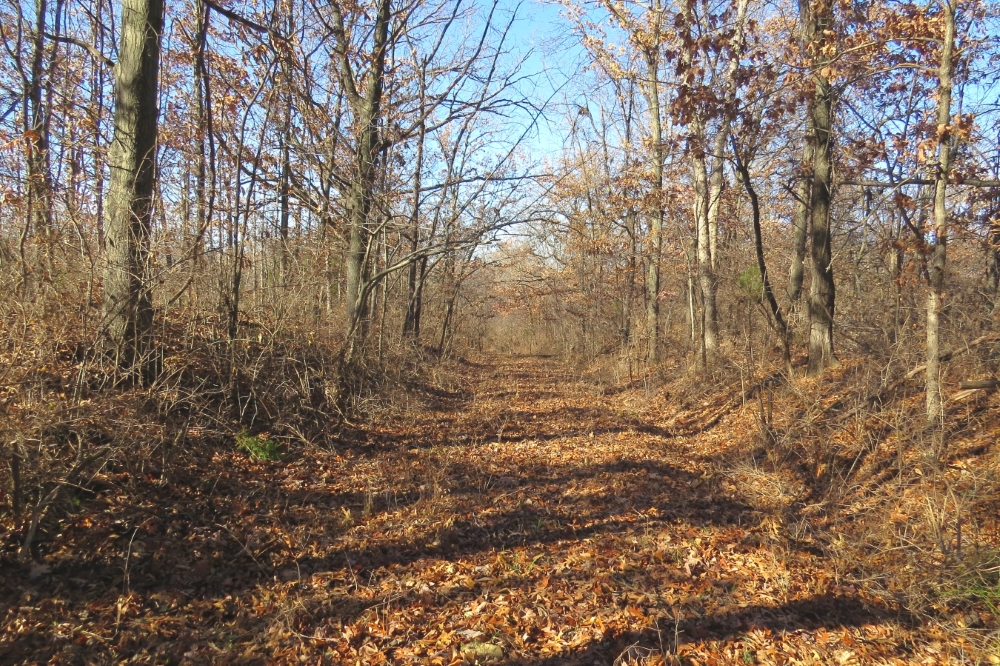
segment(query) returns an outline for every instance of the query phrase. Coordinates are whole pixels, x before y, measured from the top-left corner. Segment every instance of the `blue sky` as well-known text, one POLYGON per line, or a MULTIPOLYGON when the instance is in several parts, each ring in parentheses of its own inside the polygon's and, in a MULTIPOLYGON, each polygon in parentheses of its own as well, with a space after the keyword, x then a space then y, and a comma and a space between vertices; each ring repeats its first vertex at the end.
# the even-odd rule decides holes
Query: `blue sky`
POLYGON ((524 75, 530 75, 533 83, 532 90, 536 103, 547 103, 545 117, 539 119, 537 133, 527 142, 530 149, 541 156, 550 156, 561 149, 565 135, 565 103, 580 102, 574 99, 573 78, 578 77, 584 53, 576 36, 572 34, 568 22, 560 16, 560 7, 552 3, 535 0, 504 0, 503 7, 509 12, 517 9, 518 18, 511 30, 508 42, 517 52, 528 55, 524 68, 524 75))

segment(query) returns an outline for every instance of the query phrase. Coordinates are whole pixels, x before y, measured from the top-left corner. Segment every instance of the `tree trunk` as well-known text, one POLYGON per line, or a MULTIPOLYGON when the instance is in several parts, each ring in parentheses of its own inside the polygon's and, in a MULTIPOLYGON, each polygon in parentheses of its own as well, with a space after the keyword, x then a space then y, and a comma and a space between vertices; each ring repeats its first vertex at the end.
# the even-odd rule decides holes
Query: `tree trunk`
POLYGON ((687 273, 687 284, 688 312, 690 332, 690 340, 693 348, 697 341, 698 337, 698 328, 696 320, 694 277, 692 267, 692 259, 696 251, 697 240, 693 238, 690 242, 688 250, 685 253, 685 265, 687 273))
MULTIPOLYGON (((407 307, 403 327, 403 334, 412 338, 414 342, 419 341, 419 332, 421 308, 423 275, 426 268, 426 257, 421 261, 413 261, 408 268, 407 297, 407 307)), ((419 249, 420 239, 420 207, 423 160, 426 131, 426 124, 421 122, 418 130, 412 194, 409 237, 411 254, 415 254, 419 249)), ((425 90, 424 71, 420 71, 420 100, 419 113, 424 114, 424 94, 425 90)))
POLYGON ((935 174, 934 213, 935 242, 932 247, 929 265, 929 287, 927 304, 926 335, 927 358, 926 371, 926 409, 928 421, 932 423, 941 419, 944 414, 940 380, 939 316, 944 295, 947 242, 948 238, 947 183, 950 169, 951 153, 951 118, 952 76, 956 27, 957 0, 946 0, 943 5, 944 32, 938 72, 937 151, 938 162, 935 174))
POLYGON ((901 241, 902 225, 894 219, 899 215, 894 212, 892 226, 893 243, 889 254, 890 266, 890 274, 892 282, 893 303, 892 318, 893 325, 890 334, 890 343, 895 344, 900 341, 903 323, 902 316, 902 299, 903 295, 902 284, 902 278, 905 255, 901 241))
POLYGON ((153 313, 148 281, 149 239, 154 187, 158 113, 157 102, 160 44, 163 21, 163 0, 123 0, 121 14, 121 36, 118 62, 115 68, 115 103, 113 136, 108 158, 111 174, 107 205, 106 262, 104 273, 104 312, 111 349, 121 367, 134 368, 142 362, 148 348, 153 313))
POLYGON ((279 231, 282 283, 285 279, 285 275, 289 269, 288 242, 290 223, 290 209, 289 204, 291 169, 289 139, 291 128, 291 122, 292 100, 289 94, 286 104, 280 141, 281 167, 279 187, 279 204, 280 208, 279 231))
POLYGON ((694 145, 688 144, 691 159, 694 187, 693 213, 696 227, 697 241, 697 273, 702 299, 702 363, 708 365, 718 353, 718 319, 716 295, 716 278, 713 266, 711 231, 709 223, 709 186, 704 145, 704 122, 699 119, 692 123, 692 140, 694 145))
POLYGON ((707 223, 709 239, 709 248, 712 270, 715 271, 718 254, 717 246, 719 234, 718 222, 721 206, 721 197, 725 184, 724 164, 726 145, 729 140, 731 125, 731 116, 727 113, 723 117, 714 140, 713 151, 709 163, 707 223))
POLYGON ((353 111, 355 128, 355 172, 352 178, 346 201, 349 233, 349 244, 346 263, 346 299, 347 333, 343 354, 343 363, 350 365, 358 345, 365 335, 364 319, 367 310, 366 269, 370 233, 368 224, 377 176, 377 161, 379 150, 379 126, 389 31, 391 0, 379 0, 375 21, 370 65, 363 97, 352 70, 350 51, 344 19, 337 1, 331 3, 340 69, 339 77, 353 111))
POLYGON ((811 250, 811 279, 809 303, 809 319, 810 323, 808 371, 810 375, 820 374, 825 368, 835 363, 833 340, 833 326, 835 306, 835 286, 833 276, 831 241, 832 165, 832 112, 833 94, 829 79, 824 70, 829 65, 830 57, 823 52, 833 28, 833 12, 831 0, 817 0, 810 7, 807 0, 801 0, 800 5, 805 33, 813 62, 813 82, 815 90, 809 106, 816 142, 813 158, 810 208, 812 245, 811 250))
POLYGON ((445 352, 445 348, 450 334, 455 306, 459 291, 459 285, 457 279, 455 268, 455 259, 449 256, 446 260, 446 269, 442 287, 442 291, 448 295, 438 343, 438 353, 439 357, 443 357, 445 352))
POLYGON ((759 199, 751 179, 748 167, 741 157, 734 141, 734 152, 735 164, 751 203, 752 217, 757 265, 761 278, 763 290, 763 296, 773 320, 775 330, 781 339, 783 352, 783 360, 791 377, 791 360, 789 340, 789 330, 782 310, 776 299, 771 285, 764 255, 761 225, 761 216, 759 199))
POLYGON ((710 160, 709 183, 708 193, 709 199, 707 212, 708 218, 709 246, 712 268, 714 273, 718 256, 717 245, 719 235, 718 224, 721 202, 721 195, 725 185, 725 153, 736 111, 736 98, 739 82, 739 63, 744 51, 744 35, 749 0, 737 0, 736 6, 735 29, 730 42, 730 56, 724 77, 725 95, 723 101, 723 108, 710 160))
POLYGON ((809 228, 813 173, 812 173, 816 142, 812 114, 807 111, 805 119, 805 136, 798 183, 796 191, 793 238, 793 252, 792 261, 789 271, 789 281, 788 296, 793 303, 798 302, 800 298, 804 279, 804 264, 809 228))
POLYGON ((633 209, 629 209, 626 214, 626 224, 629 241, 629 253, 627 261, 625 279, 625 298, 622 315, 621 336, 623 344, 630 345, 633 338, 632 323, 636 284, 636 272, 638 265, 639 248, 636 239, 636 214, 633 209))
POLYGON ((658 74, 658 56, 653 52, 647 52, 646 56, 648 81, 645 87, 645 92, 650 109, 651 121, 651 138, 653 157, 653 186, 655 202, 650 211, 650 256, 647 268, 646 284, 647 308, 646 316, 647 362, 654 365, 659 359, 659 303, 660 281, 660 260, 662 251, 663 195, 663 178, 664 156, 658 74))
MULTIPOLYGON (((95 205, 95 221, 99 248, 103 250, 105 246, 105 154, 100 148, 102 141, 102 128, 106 111, 104 94, 106 75, 105 63, 94 59, 91 72, 90 83, 92 87, 94 104, 90 118, 92 125, 91 145, 90 149, 94 175, 93 194, 95 205)), ((99 52, 104 52, 105 35, 103 22, 99 20, 92 23, 92 41, 99 52)), ((103 18, 102 2, 98 0, 91 9, 98 19, 103 18)))
MULTIPOLYGON (((714 137, 708 137, 708 112, 695 108, 689 127, 688 156, 691 164, 694 193, 693 213, 696 233, 697 274, 701 294, 702 310, 701 363, 706 366, 717 356, 719 345, 716 262, 718 257, 718 223, 721 205, 721 197, 725 184, 725 154, 735 110, 740 58, 743 52, 744 30, 748 4, 747 0, 739 0, 736 4, 735 28, 729 39, 729 55, 720 85, 722 89, 718 128, 714 137)), ((696 40, 685 48, 680 56, 686 70, 684 87, 693 82, 695 68, 696 40)), ((690 27, 696 19, 690 7, 681 9, 683 19, 690 27)), ((712 30, 711 26, 701 26, 706 30, 712 30)))
POLYGON ((991 212, 989 222, 989 233, 987 243, 988 256, 987 275, 987 290, 989 294, 990 308, 991 315, 998 309, 998 296, 1000 296, 1000 206, 994 204, 994 208, 991 212))
MULTIPOLYGON (((209 193, 207 181, 208 177, 206 150, 206 143, 212 141, 208 78, 205 56, 209 11, 203 0, 195 0, 195 21, 194 40, 192 46, 194 58, 193 67, 193 119, 195 134, 194 148, 195 152, 195 204, 196 210, 194 227, 192 231, 192 259, 189 280, 193 282, 196 269, 201 265, 203 252, 204 237, 210 223, 211 211, 214 205, 214 177, 213 181, 213 191, 209 193)), ((211 162, 214 170, 214 142, 211 162)))
POLYGON ((31 37, 31 59, 28 77, 24 81, 23 133, 26 141, 27 191, 27 218, 22 236, 21 249, 22 261, 24 261, 24 240, 33 234, 41 239, 44 246, 45 268, 48 273, 51 249, 49 237, 52 231, 52 205, 51 201, 52 185, 50 168, 49 145, 50 110, 43 98, 47 19, 48 8, 46 0, 36 0, 36 15, 31 37))
MULTIPOLYGON (((281 131, 279 139, 281 167, 279 185, 279 225, 281 284, 285 284, 290 266, 289 244, 291 168, 290 149, 293 103, 292 88, 293 82, 291 64, 286 57, 284 64, 285 92, 285 105, 281 131)), ((295 23, 292 11, 293 5, 289 5, 286 23, 286 34, 290 35, 294 34, 295 23)))

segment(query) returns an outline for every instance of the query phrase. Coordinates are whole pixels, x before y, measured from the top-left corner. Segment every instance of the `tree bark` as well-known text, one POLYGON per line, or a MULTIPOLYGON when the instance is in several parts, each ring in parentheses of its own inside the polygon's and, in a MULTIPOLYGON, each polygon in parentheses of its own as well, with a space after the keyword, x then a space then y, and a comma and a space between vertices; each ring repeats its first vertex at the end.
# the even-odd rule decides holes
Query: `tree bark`
POLYGON ((813 177, 812 173, 816 142, 812 114, 807 111, 805 119, 805 135, 796 195, 793 236, 793 252, 792 261, 789 271, 788 297, 794 303, 800 300, 805 271, 804 261, 806 252, 809 227, 813 177))
POLYGON ((725 96, 722 101, 723 107, 710 161, 708 197, 708 219, 709 245, 712 269, 715 270, 718 255, 717 246, 719 235, 718 223, 721 204, 721 197, 725 184, 725 153, 729 139, 736 110, 736 97, 739 81, 739 64, 744 51, 745 26, 749 0, 736 0, 735 30, 729 44, 730 50, 729 59, 724 76, 725 96))
POLYGON ((693 212, 697 231, 697 274, 702 297, 702 361, 706 365, 712 361, 718 352, 718 319, 716 295, 716 278, 713 266, 711 231, 709 223, 709 187, 704 146, 704 123, 699 119, 693 123, 692 138, 695 144, 688 147, 691 156, 694 190, 693 212))
POLYGON ((646 54, 647 72, 648 79, 644 91, 650 108, 652 153, 653 159, 652 171, 655 202, 650 211, 650 254, 646 277, 647 307, 646 316, 647 362, 653 365, 659 361, 659 316, 660 262, 662 246, 664 159, 661 111, 659 96, 659 59, 656 53, 649 50, 646 54))
POLYGON ((113 136, 108 159, 111 175, 107 204, 106 259, 104 274, 104 313, 111 350, 122 368, 134 368, 143 361, 148 348, 153 314, 148 279, 149 238, 154 188, 158 114, 157 102, 160 44, 163 21, 163 0, 122 0, 119 60, 115 67, 115 103, 113 136))
POLYGON ((810 324, 808 373, 815 376, 835 362, 833 339, 833 326, 835 306, 835 288, 832 263, 831 230, 832 178, 832 142, 833 94, 827 70, 832 58, 824 51, 833 29, 833 15, 832 0, 816 0, 810 7, 809 0, 800 0, 800 9, 807 42, 813 62, 813 82, 815 89, 809 105, 815 139, 810 203, 811 233, 811 280, 809 302, 809 320, 810 324))
MULTIPOLYGON (((408 268, 407 297, 407 307, 403 327, 403 334, 412 338, 415 343, 419 340, 423 278, 427 263, 426 258, 421 261, 413 261, 408 268)), ((426 123, 421 121, 417 134, 409 231, 410 253, 415 254, 420 247, 420 207, 422 174, 426 133, 426 123)), ((426 88, 425 71, 422 67, 419 74, 420 96, 419 114, 424 115, 424 99, 426 88)))
POLYGON ((35 22, 31 35, 31 58, 28 76, 24 81, 23 116, 23 129, 26 142, 27 190, 27 217, 21 243, 21 258, 24 262, 24 239, 32 235, 41 239, 44 245, 45 267, 48 273, 50 256, 49 237, 52 231, 52 183, 50 167, 49 144, 50 110, 43 96, 45 89, 44 78, 48 7, 47 0, 35 0, 35 22))
POLYGON ((715 271, 718 254, 718 248, 719 228, 718 223, 721 206, 721 197, 725 184, 724 164, 726 147, 730 136, 732 118, 730 113, 726 112, 722 118, 714 142, 711 158, 708 162, 709 166, 707 222, 709 239, 709 247, 712 270, 715 271))
POLYGON ((937 163, 935 175, 934 208, 934 238, 929 264, 929 285, 926 321, 926 350, 927 354, 926 383, 926 415, 929 422, 933 423, 941 419, 944 413, 941 391, 940 372, 939 316, 944 296, 947 242, 948 238, 947 184, 951 159, 951 121, 952 77, 958 0, 943 0, 944 35, 940 47, 941 51, 938 74, 937 134, 937 163))
POLYGON ((892 283, 893 304, 892 319, 893 323, 890 340, 890 344, 896 344, 900 339, 903 324, 902 313, 902 301, 903 297, 902 280, 905 256, 901 240, 903 230, 902 224, 895 221, 899 213, 893 213, 892 232, 893 241, 889 256, 890 272, 892 283))
POLYGON ((291 129, 291 117, 292 103, 289 95, 286 104, 280 141, 281 167, 279 189, 279 236, 282 246, 281 250, 282 268, 283 273, 288 270, 288 241, 290 225, 290 208, 289 204, 290 192, 291 166, 289 140, 289 136, 291 129))
MULTIPOLYGON (((693 209, 697 240, 697 270, 702 299, 702 363, 708 365, 718 353, 719 335, 717 296, 718 285, 716 271, 718 233, 718 222, 724 185, 724 159, 734 113, 735 98, 738 86, 739 61, 743 50, 743 37, 748 1, 738 0, 736 9, 735 28, 729 43, 730 51, 721 83, 723 90, 719 123, 715 136, 709 139, 707 116, 703 110, 696 110, 691 122, 688 149, 695 195, 693 209)), ((695 56, 693 43, 685 49, 682 58, 688 71, 692 71, 695 56)), ((685 21, 693 21, 691 9, 684 9, 685 21)))
MULTIPOLYGON (((290 266, 290 258, 288 241, 289 237, 290 223, 291 156, 290 151, 293 103, 292 88, 293 84, 291 63, 284 57, 285 98, 284 102, 285 106, 279 140, 281 168, 279 179, 279 239, 281 244, 280 255, 281 283, 285 283, 290 266)), ((294 34, 294 19, 291 5, 287 8, 288 14, 285 28, 288 35, 294 34)))
POLYGON ((373 32, 373 43, 364 96, 360 93, 352 68, 345 22, 337 1, 331 2, 339 63, 339 78, 353 112, 355 129, 355 172, 351 180, 346 200, 349 234, 349 243, 346 265, 346 299, 347 333, 343 355, 344 364, 351 365, 358 344, 364 337, 364 321, 366 310, 365 272, 369 241, 368 217, 370 213, 377 176, 377 161, 379 149, 378 125, 380 117, 389 29, 391 0, 379 0, 373 32))
MULTIPOLYGON (((193 51, 193 119, 195 135, 194 147, 195 151, 195 223, 192 232, 192 247, 191 282, 194 278, 194 272, 201 263, 204 237, 210 224, 214 205, 214 177, 212 192, 208 187, 208 159, 206 155, 206 144, 213 141, 209 99, 208 74, 205 59, 205 54, 208 28, 209 10, 202 0, 194 0, 195 23, 192 47, 193 51)), ((214 144, 213 142, 211 163, 214 170, 214 144)))
MULTIPOLYGON (((104 92, 106 77, 105 63, 95 58, 93 62, 90 81, 93 91, 93 104, 90 118, 92 126, 91 144, 90 148, 94 174, 93 191, 95 206, 95 221, 99 247, 102 251, 105 247, 105 156, 100 147, 102 143, 102 135, 101 131, 106 111, 104 92)), ((93 23, 92 32, 92 41, 97 51, 103 53, 105 44, 105 29, 102 21, 98 20, 93 23)), ((102 17, 102 0, 97 0, 92 7, 95 17, 102 17)))
POLYGON ((995 312, 1000 304, 997 299, 1000 294, 1000 207, 995 203, 989 219, 989 232, 987 240, 988 261, 987 266, 987 290, 989 294, 991 314, 995 312))

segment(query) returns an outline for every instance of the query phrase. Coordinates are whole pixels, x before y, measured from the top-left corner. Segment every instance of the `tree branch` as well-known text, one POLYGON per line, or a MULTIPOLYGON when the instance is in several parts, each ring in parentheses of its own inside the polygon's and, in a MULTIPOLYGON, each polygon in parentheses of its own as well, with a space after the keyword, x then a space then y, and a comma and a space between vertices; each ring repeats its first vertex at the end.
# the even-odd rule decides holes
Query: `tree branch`
POLYGON ((286 38, 269 27, 264 26, 223 7, 212 0, 204 0, 206 6, 232 21, 239 23, 253 30, 269 34, 283 40, 286 38))
MULTIPOLYGON (((840 184, 864 187, 879 188, 894 188, 906 185, 934 185, 936 180, 918 177, 910 177, 902 180, 893 182, 868 180, 852 181, 845 181, 840 184)), ((967 186, 979 188, 995 188, 1000 187, 1000 180, 988 180, 973 178, 953 178, 949 183, 950 185, 963 186, 967 186)))
POLYGON ((87 51, 98 61, 103 63, 113 70, 115 66, 115 62, 101 53, 95 46, 74 38, 70 37, 55 35, 47 32, 43 33, 45 37, 54 41, 67 44, 74 45, 87 51))

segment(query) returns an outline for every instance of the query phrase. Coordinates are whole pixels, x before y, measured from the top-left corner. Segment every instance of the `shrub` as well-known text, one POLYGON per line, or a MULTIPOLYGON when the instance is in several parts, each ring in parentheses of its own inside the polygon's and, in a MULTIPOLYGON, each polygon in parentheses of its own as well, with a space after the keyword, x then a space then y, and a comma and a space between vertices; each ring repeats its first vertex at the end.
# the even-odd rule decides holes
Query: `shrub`
POLYGON ((264 433, 252 435, 245 429, 235 435, 235 442, 237 450, 246 452, 253 460, 264 461, 275 461, 280 460, 280 453, 279 444, 268 437, 268 433, 264 433))
POLYGON ((764 290, 762 277, 759 269, 754 265, 740 273, 737 282, 738 289, 747 297, 756 302, 761 302, 763 298, 764 290))

